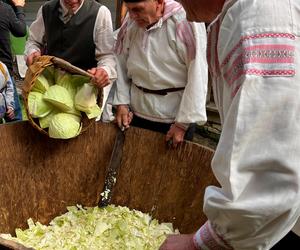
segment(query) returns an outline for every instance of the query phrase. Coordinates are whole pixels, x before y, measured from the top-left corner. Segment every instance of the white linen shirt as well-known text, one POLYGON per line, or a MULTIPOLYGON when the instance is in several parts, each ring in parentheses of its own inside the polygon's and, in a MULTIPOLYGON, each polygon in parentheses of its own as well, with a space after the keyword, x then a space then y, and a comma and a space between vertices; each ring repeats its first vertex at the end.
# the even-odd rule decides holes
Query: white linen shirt
POLYGON ((215 101, 220 113, 223 127, 221 137, 212 164, 213 171, 222 188, 210 186, 206 189, 204 201, 204 211, 209 220, 196 234, 194 238, 202 249, 222 249, 255 250, 269 249, 293 228, 300 214, 300 50, 300 0, 228 0, 225 5, 223 11, 209 28, 208 57, 212 76, 215 101))
POLYGON ((205 24, 201 23, 190 23, 186 21, 185 12, 180 4, 172 0, 166 0, 164 13, 162 18, 154 25, 150 28, 145 30, 137 26, 134 21, 129 19, 125 21, 119 32, 118 38, 115 49, 117 53, 120 67, 118 74, 117 86, 113 103, 114 105, 129 104, 135 115, 148 120, 165 123, 171 123, 175 121, 181 123, 192 123, 194 122, 205 123, 206 119, 206 112, 205 107, 207 88, 206 36, 205 24), (152 90, 160 90, 170 88, 176 88, 185 87, 183 91, 170 92, 164 96, 150 93, 146 93, 136 87, 136 85, 152 90))

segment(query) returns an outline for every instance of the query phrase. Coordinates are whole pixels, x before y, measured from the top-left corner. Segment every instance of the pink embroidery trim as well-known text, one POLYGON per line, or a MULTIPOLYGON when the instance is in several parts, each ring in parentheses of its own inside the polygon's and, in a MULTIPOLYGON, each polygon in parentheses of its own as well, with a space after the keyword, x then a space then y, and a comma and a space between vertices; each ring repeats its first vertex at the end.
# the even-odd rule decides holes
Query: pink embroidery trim
POLYGON ((227 76, 224 76, 227 81, 228 84, 230 85, 238 79, 243 75, 248 75, 267 76, 291 76, 295 75, 295 70, 268 70, 252 69, 248 69, 246 70, 242 70, 235 75, 230 78, 228 74, 225 75, 227 76))
POLYGON ((219 250, 232 249, 232 247, 220 236, 216 234, 209 221, 207 221, 196 233, 193 238, 195 245, 198 249, 203 249, 201 248, 212 250, 219 250))
POLYGON ((179 38, 185 45, 187 49, 188 58, 190 61, 194 59, 196 55, 196 44, 194 35, 191 24, 186 21, 182 21, 182 22, 178 24, 176 32, 179 38))
POLYGON ((230 59, 239 47, 241 47, 243 42, 247 40, 253 39, 270 38, 287 38, 293 40, 295 40, 295 36, 291 34, 287 33, 265 33, 263 34, 259 34, 248 36, 246 36, 242 37, 238 44, 236 45, 224 60, 221 65, 221 67, 224 67, 230 60, 230 59))
POLYGON ((244 48, 243 54, 243 58, 242 58, 244 63, 248 63, 252 62, 259 63, 294 63, 294 53, 295 47, 290 45, 282 44, 269 44, 265 45, 257 45, 251 46, 244 48))
POLYGON ((283 44, 265 44, 263 45, 255 45, 244 48, 242 50, 232 63, 231 65, 227 64, 223 64, 224 71, 225 69, 224 77, 229 86, 233 84, 241 75, 246 74, 265 76, 290 76, 295 74, 294 65, 294 53, 295 47, 291 45, 283 44), (252 68, 249 69, 245 69, 245 65, 252 68))

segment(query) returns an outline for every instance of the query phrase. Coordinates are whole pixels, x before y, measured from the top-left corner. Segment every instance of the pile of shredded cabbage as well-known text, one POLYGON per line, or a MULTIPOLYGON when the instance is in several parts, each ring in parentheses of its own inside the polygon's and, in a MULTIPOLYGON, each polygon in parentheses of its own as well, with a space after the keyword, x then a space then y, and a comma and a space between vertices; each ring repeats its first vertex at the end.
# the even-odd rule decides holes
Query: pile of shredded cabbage
POLYGON ((110 205, 103 208, 95 207, 85 208, 78 205, 69 207, 67 213, 53 219, 48 226, 43 225, 38 222, 34 223, 32 219, 28 220, 29 229, 24 230, 16 229, 16 238, 8 234, 2 234, 1 237, 18 242, 27 247, 32 247, 36 249, 77 250, 94 250, 98 249, 105 250, 157 250, 168 234, 178 233, 178 229, 174 231, 171 223, 161 223, 160 225, 156 219, 152 219, 149 215, 136 210, 130 210, 126 207, 110 205))

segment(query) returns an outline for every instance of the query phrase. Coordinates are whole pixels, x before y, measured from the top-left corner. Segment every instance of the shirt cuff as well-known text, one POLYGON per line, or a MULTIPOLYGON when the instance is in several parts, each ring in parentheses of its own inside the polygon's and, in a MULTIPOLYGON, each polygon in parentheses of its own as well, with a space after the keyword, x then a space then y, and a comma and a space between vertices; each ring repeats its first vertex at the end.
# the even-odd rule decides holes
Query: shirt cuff
POLYGON ((24 60, 26 61, 28 56, 35 52, 40 52, 42 51, 38 48, 34 46, 33 46, 29 48, 25 51, 24 56, 24 60))
POLYGON ((111 82, 115 81, 116 80, 116 76, 112 71, 109 66, 99 65, 98 64, 97 68, 101 68, 106 71, 111 82))
POLYGON ((175 122, 175 126, 177 126, 177 127, 182 129, 186 131, 188 128, 190 124, 186 123, 183 123, 175 122))
POLYGON ((193 237, 193 241, 195 246, 197 249, 214 250, 222 250, 233 249, 221 236, 216 233, 212 227, 210 222, 208 220, 195 234, 193 237))

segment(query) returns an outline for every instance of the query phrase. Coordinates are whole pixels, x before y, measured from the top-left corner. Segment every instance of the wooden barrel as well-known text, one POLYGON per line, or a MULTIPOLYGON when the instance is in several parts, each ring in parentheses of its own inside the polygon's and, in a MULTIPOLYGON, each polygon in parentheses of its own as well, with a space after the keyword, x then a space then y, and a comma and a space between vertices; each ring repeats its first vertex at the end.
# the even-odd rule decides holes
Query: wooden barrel
MULTIPOLYGON (((68 140, 56 140, 37 132, 27 121, 22 123, 9 124, 0 126, 0 144, 2 148, 0 152, 1 165, 0 186, 0 233, 13 233, 16 228, 26 228, 28 217, 47 225, 55 217, 66 212, 66 207, 71 205, 96 206, 103 188, 109 162, 117 132, 117 128, 111 124, 95 123, 81 136, 68 140)), ((131 127, 125 134, 122 158, 116 184, 114 188, 111 203, 125 206, 149 213, 161 222, 170 222, 183 233, 191 233, 207 220, 202 211, 205 186, 218 184, 212 174, 210 165, 214 151, 205 147, 191 142, 185 142, 177 149, 170 149, 166 147, 163 134, 137 128, 131 127)), ((19 249, 13 247, 9 249, 19 249)))

